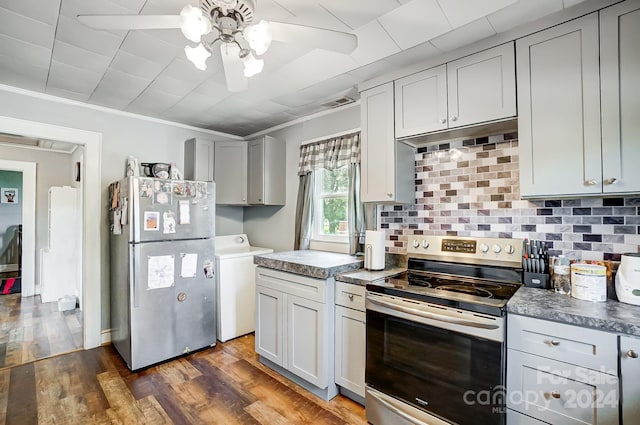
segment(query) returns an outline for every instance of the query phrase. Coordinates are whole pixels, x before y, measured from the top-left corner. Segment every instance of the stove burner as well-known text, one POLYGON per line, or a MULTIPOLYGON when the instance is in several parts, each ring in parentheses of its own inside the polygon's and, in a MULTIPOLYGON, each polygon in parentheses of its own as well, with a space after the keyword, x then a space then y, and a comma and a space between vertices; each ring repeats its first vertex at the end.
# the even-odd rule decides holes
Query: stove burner
POLYGON ((476 296, 487 298, 492 298, 492 293, 487 290, 473 286, 461 285, 445 285, 436 287, 436 290, 448 291, 466 294, 476 296))

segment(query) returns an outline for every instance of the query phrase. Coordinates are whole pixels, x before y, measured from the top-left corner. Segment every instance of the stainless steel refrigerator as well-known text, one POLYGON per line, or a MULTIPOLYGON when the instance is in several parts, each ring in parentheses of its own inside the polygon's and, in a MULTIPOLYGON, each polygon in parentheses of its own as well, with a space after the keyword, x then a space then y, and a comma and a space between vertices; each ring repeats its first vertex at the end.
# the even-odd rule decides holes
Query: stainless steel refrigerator
POLYGON ((111 335, 113 344, 131 370, 136 370, 216 343, 215 260, 214 244, 215 228, 215 187, 213 182, 203 182, 159 179, 142 177, 129 177, 109 185, 109 198, 111 311, 111 335))

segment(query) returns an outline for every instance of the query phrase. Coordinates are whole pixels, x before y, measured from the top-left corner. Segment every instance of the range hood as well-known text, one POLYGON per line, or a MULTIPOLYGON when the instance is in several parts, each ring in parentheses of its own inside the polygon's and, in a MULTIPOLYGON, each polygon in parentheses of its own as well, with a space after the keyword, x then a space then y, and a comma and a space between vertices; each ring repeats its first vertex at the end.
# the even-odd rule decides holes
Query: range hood
POLYGON ((517 118, 511 118, 506 120, 489 122, 484 124, 462 127, 408 137, 395 139, 398 141, 416 147, 423 147, 437 143, 476 138, 489 136, 513 132, 517 132, 518 128, 518 123, 517 118))

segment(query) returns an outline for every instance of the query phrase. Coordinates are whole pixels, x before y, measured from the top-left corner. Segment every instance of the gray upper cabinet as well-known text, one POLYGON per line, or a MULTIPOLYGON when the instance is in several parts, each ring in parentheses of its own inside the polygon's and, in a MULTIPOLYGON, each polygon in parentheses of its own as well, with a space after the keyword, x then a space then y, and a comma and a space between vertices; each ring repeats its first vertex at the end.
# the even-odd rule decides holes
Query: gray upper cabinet
POLYGON ((361 92, 361 135, 362 139, 361 152, 361 202, 400 203, 415 203, 414 179, 415 167, 415 152, 414 148, 395 141, 394 118, 394 84, 390 82, 361 92))
POLYGON ((395 132, 397 138, 408 137, 429 132, 447 129, 448 116, 447 105, 447 94, 446 65, 441 65, 394 81, 395 99, 395 121, 396 127, 395 132))
POLYGON ((286 198, 286 177, 285 173, 286 157, 286 147, 284 143, 269 136, 265 136, 248 142, 248 203, 252 205, 284 205, 286 198))
POLYGON ((518 125, 520 161, 520 189, 522 197, 579 194, 596 194, 602 192, 601 173, 600 100, 598 17, 595 13, 518 40, 516 46, 519 121, 518 125))
POLYGON ((526 197, 567 196, 640 193, 640 150, 638 146, 640 128, 637 124, 640 113, 640 104, 637 100, 640 89, 640 52, 637 46, 640 35, 640 1, 629 1, 606 8, 596 13, 535 34, 517 41, 516 50, 517 57, 521 196, 526 197))
POLYGON ((638 124, 640 117, 640 48, 638 44, 640 40, 640 1, 631 1, 609 7, 600 11, 600 54, 602 102, 602 166, 603 192, 608 193, 640 192, 640 128, 638 124))
POLYGON ((247 142, 243 141, 234 141, 230 142, 215 142, 215 173, 214 173, 216 185, 216 203, 224 205, 247 205, 247 142))
POLYGON ((397 138, 409 137, 431 132, 470 125, 512 117, 516 116, 516 96, 514 46, 511 42, 399 79, 395 81, 395 133, 397 138))
POLYGON ((187 180, 214 181, 214 141, 193 138, 185 141, 184 152, 184 178, 187 180))

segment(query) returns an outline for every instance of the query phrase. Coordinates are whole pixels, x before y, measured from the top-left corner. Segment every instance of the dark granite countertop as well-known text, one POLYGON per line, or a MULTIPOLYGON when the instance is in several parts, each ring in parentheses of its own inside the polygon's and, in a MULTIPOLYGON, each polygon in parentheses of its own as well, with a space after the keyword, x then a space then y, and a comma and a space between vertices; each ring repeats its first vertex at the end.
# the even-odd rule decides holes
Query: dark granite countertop
POLYGON ((640 337, 640 306, 631 305, 609 299, 605 302, 594 302, 579 300, 568 295, 558 294, 552 291, 536 288, 521 287, 509 301, 507 305, 507 312, 546 320, 596 329, 615 333, 631 335, 640 337))
POLYGON ((368 283, 379 280, 385 279, 385 278, 397 275, 406 271, 406 267, 390 267, 380 271, 371 271, 363 269, 339 274, 336 276, 336 280, 339 281, 364 286, 368 283))
POLYGON ((308 250, 298 250, 259 255, 254 255, 254 264, 264 267, 311 277, 325 279, 343 273, 361 268, 364 262, 363 257, 359 257, 336 253, 322 251, 308 250))

